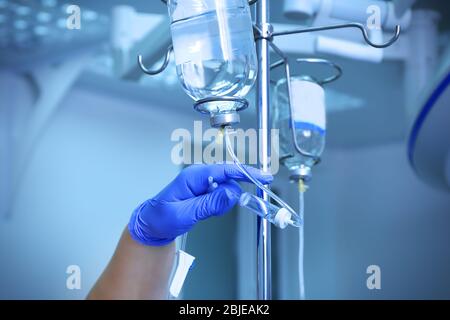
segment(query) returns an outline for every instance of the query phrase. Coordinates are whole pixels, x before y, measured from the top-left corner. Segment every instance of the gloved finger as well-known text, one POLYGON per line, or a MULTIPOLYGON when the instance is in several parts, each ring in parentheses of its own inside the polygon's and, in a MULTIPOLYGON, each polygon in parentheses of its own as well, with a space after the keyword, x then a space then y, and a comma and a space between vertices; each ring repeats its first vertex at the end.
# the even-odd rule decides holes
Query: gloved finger
POLYGON ((196 198, 197 202, 196 207, 196 220, 200 221, 208 218, 212 216, 220 216, 228 212, 235 206, 239 199, 242 191, 238 183, 234 181, 229 181, 219 185, 217 189, 214 191, 196 198))
MULTIPOLYGON (((202 164, 198 165, 193 165, 183 170, 182 172, 169 187, 169 192, 165 189, 159 194, 165 196, 167 201, 174 199, 183 200, 202 195, 207 193, 210 188, 210 182, 208 179, 211 177, 213 181, 219 184, 232 180, 250 182, 250 181, 240 170, 235 164, 223 164, 207 165, 202 164), (177 188, 173 189, 173 185, 177 185, 177 188), (170 192, 170 196, 166 194, 170 192)), ((265 174, 253 167, 246 167, 251 175, 262 183, 265 184, 270 184, 273 180, 272 174, 265 174)))

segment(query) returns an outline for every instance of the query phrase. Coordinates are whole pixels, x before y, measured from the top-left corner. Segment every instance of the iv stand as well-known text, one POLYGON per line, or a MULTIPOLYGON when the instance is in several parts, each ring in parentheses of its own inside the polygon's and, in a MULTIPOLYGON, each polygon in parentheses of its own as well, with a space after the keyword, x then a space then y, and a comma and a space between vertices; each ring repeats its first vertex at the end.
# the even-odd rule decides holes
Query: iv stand
MULTIPOLYGON (((259 0, 256 5, 256 26, 260 29, 262 37, 256 40, 256 47, 259 65, 256 89, 257 109, 258 124, 260 141, 258 145, 259 153, 259 162, 260 168, 264 171, 269 171, 269 161, 271 153, 270 146, 269 116, 270 94, 270 60, 269 51, 270 41, 268 41, 273 31, 272 27, 269 22, 270 9, 269 4, 269 0, 259 0)), ((271 230, 269 221, 257 216, 257 251, 256 255, 257 259, 257 299, 262 300, 269 300, 272 298, 271 277, 271 230)), ((268 196, 264 191, 257 189, 258 196, 269 202, 270 200, 268 196)))
MULTIPOLYGON (((390 40, 383 44, 376 44, 371 41, 366 30, 362 24, 356 23, 351 23, 321 27, 315 27, 288 31, 274 32, 271 24, 269 18, 270 13, 269 0, 259 0, 255 2, 256 4, 256 23, 254 27, 257 47, 257 52, 259 65, 256 91, 257 103, 259 136, 260 138, 259 144, 260 166, 263 171, 269 171, 269 161, 271 152, 270 147, 269 120, 270 92, 270 69, 284 64, 288 83, 289 101, 291 97, 291 90, 289 86, 290 78, 290 71, 288 59, 284 54, 273 42, 273 37, 293 34, 297 34, 344 28, 356 28, 361 31, 366 42, 373 47, 378 48, 385 48, 391 45, 397 41, 400 35, 401 29, 399 25, 396 26, 394 35, 390 40), (271 67, 269 52, 270 48, 283 59, 271 67)), ((267 220, 263 219, 258 216, 257 221, 257 298, 260 300, 269 300, 272 298, 271 283, 271 235, 270 224, 267 220)), ((264 192, 258 189, 258 195, 267 201, 270 201, 268 195, 264 192)), ((306 156, 310 156, 299 148, 294 134, 294 139, 297 151, 306 156)))
MULTIPOLYGON (((398 40, 401 32, 401 27, 397 24, 393 37, 385 43, 380 44, 376 44, 371 41, 363 24, 357 23, 350 23, 319 27, 302 28, 294 30, 274 32, 273 27, 270 23, 269 17, 270 13, 269 0, 249 0, 249 5, 256 4, 256 22, 254 29, 258 60, 259 64, 256 90, 258 121, 258 127, 260 131, 259 152, 260 157, 259 162, 260 168, 265 171, 269 171, 269 162, 271 153, 270 146, 269 116, 270 96, 270 69, 284 64, 286 76, 289 83, 290 75, 290 71, 288 59, 278 47, 273 42, 273 37, 280 36, 346 28, 355 28, 361 31, 364 39, 368 45, 377 48, 385 48, 390 46, 398 40), (283 59, 271 66, 270 61, 270 48, 283 59)), ((261 300, 268 300, 272 299, 271 284, 271 236, 270 223, 266 220, 259 217, 257 219, 257 298, 261 300)), ((173 48, 172 44, 168 49, 162 65, 153 71, 144 66, 141 55, 138 56, 138 64, 144 73, 151 75, 159 74, 167 68, 173 48)), ((258 195, 265 200, 269 202, 269 196, 264 192, 258 189, 258 195)), ((297 147, 298 151, 303 155, 308 156, 306 152, 297 147)), ((217 101, 223 101, 226 97, 217 97, 217 101)), ((162 2, 167 4, 167 0, 161 0, 162 2)))

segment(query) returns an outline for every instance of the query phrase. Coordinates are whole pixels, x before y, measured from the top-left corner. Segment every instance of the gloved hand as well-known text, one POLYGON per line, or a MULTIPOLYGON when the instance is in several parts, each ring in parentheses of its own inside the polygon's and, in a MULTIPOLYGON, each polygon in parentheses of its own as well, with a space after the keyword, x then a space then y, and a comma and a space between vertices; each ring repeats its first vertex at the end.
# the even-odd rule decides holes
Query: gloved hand
MULTIPOLYGON (((218 165, 194 165, 185 169, 166 187, 155 197, 141 204, 133 213, 129 222, 128 229, 133 239, 141 244, 153 246, 162 246, 171 242, 178 236, 191 230, 196 223, 212 216, 220 216, 229 211, 236 203, 242 191, 237 181, 250 182, 235 165, 225 164, 218 165), (210 190, 209 176, 219 185, 215 190, 210 190)), ((263 174, 257 169, 250 167, 246 167, 251 175, 264 184, 270 184, 274 178, 270 175, 263 174)))

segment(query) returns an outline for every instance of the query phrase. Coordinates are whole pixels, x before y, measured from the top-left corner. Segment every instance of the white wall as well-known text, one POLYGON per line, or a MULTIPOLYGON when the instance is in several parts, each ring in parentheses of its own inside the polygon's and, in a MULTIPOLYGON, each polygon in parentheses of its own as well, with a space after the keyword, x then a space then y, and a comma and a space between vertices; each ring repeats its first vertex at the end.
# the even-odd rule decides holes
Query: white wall
POLYGON ((132 211, 138 204, 156 193, 175 176, 179 168, 172 164, 170 157, 171 146, 170 133, 178 127, 192 127, 192 120, 182 116, 168 117, 168 110, 160 109, 150 103, 139 104, 75 88, 64 100, 59 111, 41 140, 36 152, 32 157, 16 202, 11 220, 0 219, 0 298, 41 298, 71 299, 84 298, 110 257, 132 211), (82 291, 71 291, 66 289, 66 267, 72 264, 80 265, 82 273, 82 291))

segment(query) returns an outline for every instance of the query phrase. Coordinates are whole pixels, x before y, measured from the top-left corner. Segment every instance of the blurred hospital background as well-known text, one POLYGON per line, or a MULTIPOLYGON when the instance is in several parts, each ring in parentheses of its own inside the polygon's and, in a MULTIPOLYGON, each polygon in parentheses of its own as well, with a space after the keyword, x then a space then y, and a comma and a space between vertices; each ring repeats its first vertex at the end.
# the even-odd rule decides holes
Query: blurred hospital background
MULTIPOLYGON (((194 121, 203 121, 204 131, 209 127, 209 120, 192 109, 193 102, 180 87, 173 60, 166 71, 155 77, 145 76, 138 67, 136 58, 141 52, 147 65, 159 66, 171 39, 166 6, 160 1, 117 1, 0 0, 0 299, 83 299, 108 262, 133 209, 141 202, 157 193, 182 169, 171 161, 173 131, 181 127, 193 132, 194 121), (81 290, 68 290, 66 268, 77 264, 81 270, 81 290), (81 15, 81 29, 67 29, 69 5, 79 6, 81 15)), ((323 160, 314 170, 314 177, 305 196, 305 283, 307 299, 450 299, 450 93, 448 88, 450 67, 450 2, 437 0, 397 1, 352 1, 348 4, 374 2, 395 7, 404 32, 392 47, 373 51, 362 42, 359 30, 338 30, 277 38, 274 42, 292 57, 318 57, 330 59, 344 69, 342 78, 326 87, 328 132, 323 160), (381 290, 369 290, 366 284, 370 264, 381 267, 381 290), (341 46, 332 47, 333 39, 341 46)), ((254 299, 256 287, 255 214, 237 208, 227 216, 199 224, 189 235, 187 251, 197 258, 186 282, 183 299, 254 299)), ((279 230, 273 229, 272 243, 273 293, 274 299, 298 299, 298 231, 293 228, 279 230)), ((298 12, 279 0, 271 0, 271 18, 278 29, 348 22, 354 17, 336 16, 317 7, 315 12, 298 12)), ((296 186, 289 183, 287 170, 281 167, 272 188, 295 207, 298 199, 296 186)), ((243 128, 256 127, 255 99, 252 91, 248 97, 251 106, 241 114, 243 128)), ((384 37, 388 39, 394 30, 386 25, 384 37)), ((282 75, 274 71, 276 81, 282 75)))

